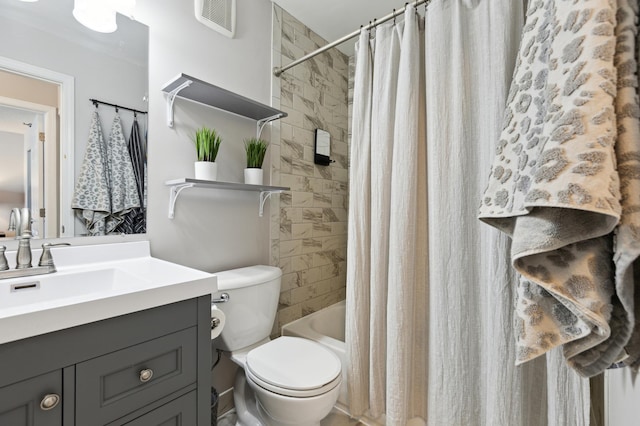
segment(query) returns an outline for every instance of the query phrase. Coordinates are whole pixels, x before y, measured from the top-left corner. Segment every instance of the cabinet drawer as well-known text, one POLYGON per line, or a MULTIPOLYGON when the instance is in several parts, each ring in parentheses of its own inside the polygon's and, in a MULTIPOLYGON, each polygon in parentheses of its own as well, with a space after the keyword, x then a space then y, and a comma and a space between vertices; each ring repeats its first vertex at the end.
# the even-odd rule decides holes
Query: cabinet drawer
POLYGON ((103 425, 184 387, 196 381, 197 356, 196 351, 197 338, 196 327, 188 329, 165 336, 81 363, 76 366, 76 423, 80 425, 103 425))
POLYGON ((23 426, 29 425, 34 426, 53 426, 57 425, 62 426, 62 401, 58 398, 62 398, 62 370, 57 370, 33 378, 0 388, 0 425, 23 426), (52 395, 45 401, 44 399, 46 395, 52 395))
POLYGON ((125 426, 192 426, 196 425, 196 414, 197 410, 196 391, 193 391, 160 407, 132 421, 125 424, 125 426))

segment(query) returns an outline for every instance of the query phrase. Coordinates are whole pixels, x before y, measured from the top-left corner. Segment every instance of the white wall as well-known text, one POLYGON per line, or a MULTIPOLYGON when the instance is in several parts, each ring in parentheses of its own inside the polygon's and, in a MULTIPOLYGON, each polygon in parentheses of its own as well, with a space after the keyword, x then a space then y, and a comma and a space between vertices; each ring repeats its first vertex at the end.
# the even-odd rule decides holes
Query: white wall
MULTIPOLYGON (((193 1, 157 0, 137 0, 136 19, 150 26, 149 99, 149 195, 148 234, 153 256, 211 272, 252 264, 267 263, 269 258, 268 209, 262 219, 258 217, 258 193, 193 189, 186 189, 176 203, 175 220, 168 219, 169 189, 163 184, 166 180, 192 176, 195 151, 190 137, 194 130, 204 124, 222 132, 223 142, 218 157, 220 180, 241 182, 244 165, 243 138, 255 135, 255 122, 179 99, 175 103, 175 124, 173 129, 166 126, 164 85, 180 73, 185 73, 266 104, 270 103, 271 59, 271 3, 267 0, 239 1, 237 5, 237 30, 234 40, 223 36, 195 21, 193 1)), ((213 385, 221 392, 231 388, 236 368, 226 359, 215 369, 213 385)), ((220 400, 221 408, 228 405, 231 394, 220 400)))
POLYGON ((180 99, 175 102, 175 128, 166 127, 165 96, 161 91, 162 87, 180 73, 187 74, 264 103, 270 103, 270 72, 271 3, 267 0, 254 0, 247 2, 238 2, 236 38, 229 39, 200 24, 195 18, 193 1, 153 0, 138 0, 135 14, 136 19, 150 26, 149 97, 149 194, 148 235, 154 256, 207 271, 213 271, 268 261, 268 214, 263 218, 258 218, 258 195, 254 193, 192 189, 183 191, 177 203, 175 219, 171 220, 167 218, 169 189, 163 183, 168 180, 183 177, 193 177, 193 166, 195 151, 191 138, 196 128, 203 125, 214 127, 222 133, 223 141, 218 158, 220 180, 241 181, 244 159, 242 140, 255 134, 255 122, 180 99))

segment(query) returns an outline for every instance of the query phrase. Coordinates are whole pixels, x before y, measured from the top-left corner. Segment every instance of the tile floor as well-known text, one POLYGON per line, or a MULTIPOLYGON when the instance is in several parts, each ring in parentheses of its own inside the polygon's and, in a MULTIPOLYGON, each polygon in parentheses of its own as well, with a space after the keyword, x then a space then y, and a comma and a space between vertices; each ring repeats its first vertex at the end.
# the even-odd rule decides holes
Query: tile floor
MULTIPOLYGON (((334 408, 332 412, 326 418, 321 421, 321 426, 363 426, 364 424, 356 420, 352 419, 347 415, 341 411, 334 408)), ((236 417, 235 412, 231 412, 226 414, 222 417, 218 419, 218 426, 235 426, 236 422, 236 417)))

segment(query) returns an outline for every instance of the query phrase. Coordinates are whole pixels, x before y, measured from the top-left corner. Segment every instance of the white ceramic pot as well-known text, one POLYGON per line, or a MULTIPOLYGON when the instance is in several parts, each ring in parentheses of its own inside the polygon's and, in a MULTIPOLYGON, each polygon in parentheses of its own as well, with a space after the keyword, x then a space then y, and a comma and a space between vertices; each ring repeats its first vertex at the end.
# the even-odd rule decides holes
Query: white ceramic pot
POLYGON ((259 185, 263 185, 263 169, 259 168, 245 168, 244 171, 244 176, 245 184, 259 185))
POLYGON ((195 161, 195 179, 202 180, 217 181, 217 162, 199 161, 195 161))

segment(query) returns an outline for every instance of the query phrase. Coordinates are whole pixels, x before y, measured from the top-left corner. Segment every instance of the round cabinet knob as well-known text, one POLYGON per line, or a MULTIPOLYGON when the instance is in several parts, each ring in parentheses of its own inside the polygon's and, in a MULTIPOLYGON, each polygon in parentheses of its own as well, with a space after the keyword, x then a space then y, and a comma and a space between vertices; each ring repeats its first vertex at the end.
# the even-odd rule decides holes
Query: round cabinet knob
POLYGON ((48 394, 43 397, 43 398, 40 404, 40 408, 45 411, 46 411, 50 410, 54 408, 59 404, 60 400, 61 399, 59 395, 55 394, 48 394))
POLYGON ((140 381, 144 383, 149 381, 153 376, 153 370, 151 369, 144 369, 140 371, 139 376, 140 381))

